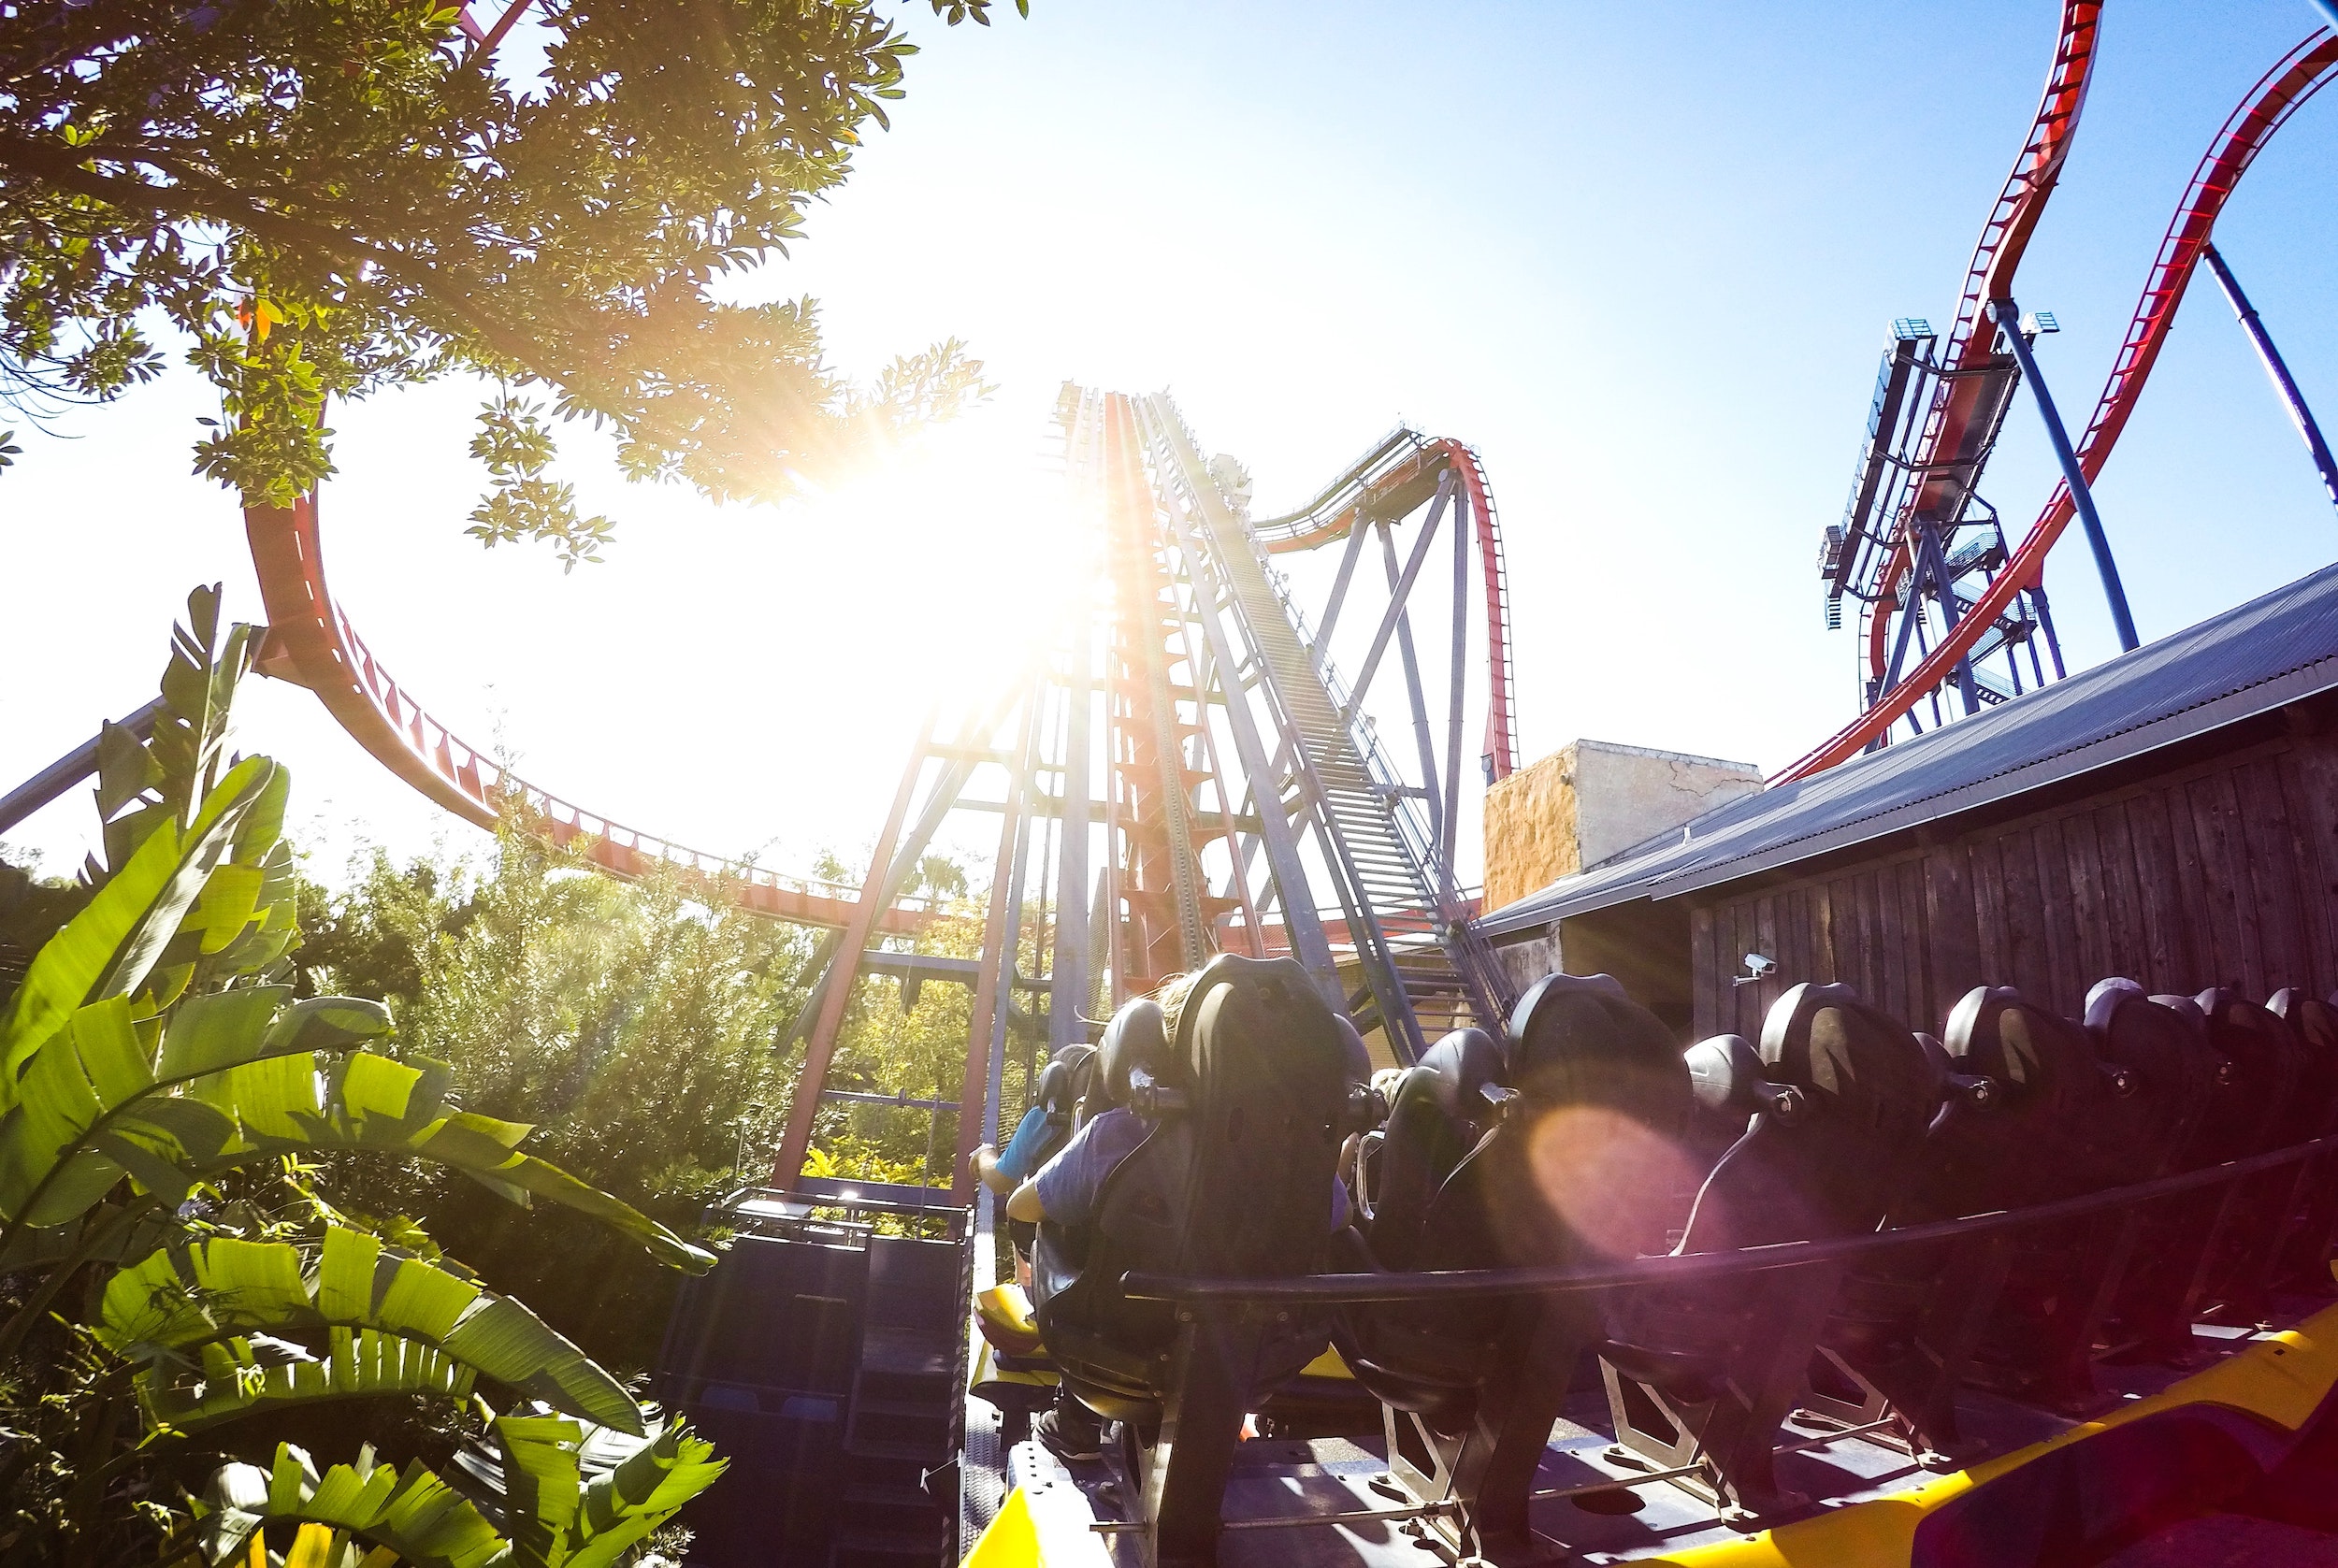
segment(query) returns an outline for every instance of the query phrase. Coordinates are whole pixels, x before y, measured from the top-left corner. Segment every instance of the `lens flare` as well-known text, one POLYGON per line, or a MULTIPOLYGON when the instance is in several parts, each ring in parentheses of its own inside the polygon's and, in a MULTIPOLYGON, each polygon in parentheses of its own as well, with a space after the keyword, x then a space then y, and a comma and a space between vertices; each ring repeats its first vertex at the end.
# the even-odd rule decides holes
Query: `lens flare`
POLYGON ((1683 1153, 1668 1139, 1625 1113, 1604 1105, 1561 1106, 1541 1117, 1529 1135, 1529 1157, 1536 1186, 1548 1208, 1586 1244, 1604 1255, 1626 1258, 1662 1250, 1667 1225, 1684 1209, 1684 1195, 1694 1189, 1696 1174, 1683 1153))

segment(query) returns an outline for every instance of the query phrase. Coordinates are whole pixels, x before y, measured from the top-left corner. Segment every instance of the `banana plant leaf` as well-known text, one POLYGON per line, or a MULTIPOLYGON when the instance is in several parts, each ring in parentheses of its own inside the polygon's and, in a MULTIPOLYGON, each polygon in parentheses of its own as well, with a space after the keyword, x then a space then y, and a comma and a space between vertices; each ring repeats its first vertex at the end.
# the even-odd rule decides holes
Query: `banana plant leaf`
POLYGON ((416 1460, 401 1472, 362 1451, 355 1465, 335 1465, 320 1475, 305 1451, 281 1444, 271 1468, 232 1463, 214 1474, 199 1503, 199 1545, 209 1562, 223 1565, 238 1560, 255 1532, 271 1524, 322 1524, 352 1541, 392 1549, 419 1568, 609 1568, 719 1476, 725 1468, 707 1445, 678 1426, 664 1429, 613 1471, 589 1485, 580 1484, 578 1456, 594 1434, 571 1421, 506 1416, 494 1424, 505 1464, 505 1514, 520 1523, 508 1534, 498 1532, 479 1507, 416 1460))
POLYGON ((298 1078, 316 1076, 315 1040, 334 1044, 389 1032, 392 1021, 381 1004, 357 999, 315 999, 287 1007, 288 987, 253 986, 192 999, 176 1011, 164 1034, 159 1059, 152 1059, 131 1001, 118 994, 79 1008, 31 1055, 0 1125, 0 1218, 38 1227, 61 1225, 88 1209, 125 1175, 173 1202, 183 1198, 203 1166, 251 1144, 231 1086, 220 1091, 218 1078, 250 1069, 277 1068, 258 1081, 277 1093, 254 1096, 261 1114, 255 1131, 300 1135, 273 1113, 285 1099, 300 1100, 298 1078))
POLYGON ((82 911, 41 948, 0 1021, 0 1107, 14 1102, 18 1069, 80 1008, 109 996, 134 994, 170 942, 278 767, 266 757, 252 757, 231 769, 183 833, 169 822, 161 822, 82 911))
POLYGON ((615 1379, 518 1302, 493 1292, 446 1267, 386 1247, 371 1234, 332 1225, 318 1248, 225 1238, 157 1251, 112 1276, 104 1296, 97 1338, 111 1350, 141 1365, 136 1386, 154 1420, 184 1431, 289 1403, 409 1391, 465 1398, 482 1374, 564 1413, 631 1434, 642 1431, 641 1409, 615 1379))
POLYGON ((240 1558, 253 1534, 270 1523, 320 1523, 392 1550, 417 1568, 499 1568, 513 1561, 510 1543, 473 1504, 416 1460, 403 1470, 373 1462, 368 1450, 355 1465, 334 1465, 320 1476, 304 1450, 282 1443, 269 1469, 242 1463, 227 1465, 214 1474, 200 1503, 199 1546, 209 1562, 224 1565, 240 1558))
POLYGON ((648 1536, 685 1503, 714 1483, 727 1467, 707 1444, 678 1425, 663 1430, 615 1468, 589 1483, 583 1481, 580 1456, 591 1434, 571 1421, 556 1417, 505 1416, 495 1422, 494 1431, 502 1460, 506 1526, 524 1561, 565 1568, 606 1568, 648 1536))
POLYGON ((284 987, 245 986, 181 1002, 164 1031, 158 1057, 150 1063, 132 1004, 119 995, 79 1008, 33 1053, 0 1124, 0 1217, 13 1226, 51 1227, 72 1222, 127 1177, 141 1190, 175 1204, 199 1182, 230 1169, 278 1157, 348 1148, 406 1153, 462 1171, 516 1203, 544 1197, 599 1218, 672 1266, 701 1273, 714 1259, 640 1212, 517 1147, 530 1129, 455 1108, 451 1069, 434 1061, 403 1062, 352 1047, 390 1031, 391 1017, 379 1002, 329 997, 291 1002, 284 987))
POLYGON ((331 1329, 325 1355, 316 1356, 301 1346, 262 1336, 231 1338, 204 1344, 182 1377, 140 1374, 135 1388, 151 1430, 192 1433, 226 1422, 339 1400, 408 1394, 458 1403, 469 1399, 477 1381, 477 1370, 424 1343, 376 1331, 331 1329))

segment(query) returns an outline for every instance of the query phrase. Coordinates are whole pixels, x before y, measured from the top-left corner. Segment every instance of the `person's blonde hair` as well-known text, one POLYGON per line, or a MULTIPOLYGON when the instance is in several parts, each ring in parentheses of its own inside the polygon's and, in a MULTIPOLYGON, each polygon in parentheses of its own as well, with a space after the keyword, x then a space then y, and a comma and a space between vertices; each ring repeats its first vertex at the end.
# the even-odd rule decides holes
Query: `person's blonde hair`
POLYGON ((1174 1049, 1183 1011, 1191 998, 1202 971, 1195 970, 1170 976, 1156 988, 1153 997, 1162 1009, 1163 1018, 1162 1029, 1164 1044, 1174 1049))

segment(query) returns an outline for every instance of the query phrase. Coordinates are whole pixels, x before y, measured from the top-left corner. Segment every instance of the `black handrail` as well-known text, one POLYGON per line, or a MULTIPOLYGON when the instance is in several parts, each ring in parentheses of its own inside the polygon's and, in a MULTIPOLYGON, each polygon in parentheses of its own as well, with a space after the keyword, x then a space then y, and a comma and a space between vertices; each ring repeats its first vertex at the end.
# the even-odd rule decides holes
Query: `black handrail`
POLYGON ((1186 1278, 1133 1272, 1121 1276, 1121 1292, 1133 1299, 1187 1303, 1303 1302, 1322 1305, 1493 1298, 1526 1294, 1574 1294, 1679 1283, 1812 1265, 1902 1248, 2048 1225, 2217 1187, 2338 1150, 2338 1133, 2244 1159, 2049 1203, 1859 1235, 1770 1244, 1725 1252, 1657 1257, 1591 1269, 1577 1266, 1248 1278, 1186 1278))
MULTIPOLYGON (((971 1208, 944 1202, 912 1202, 864 1195, 847 1197, 803 1188, 786 1189, 756 1187, 734 1189, 708 1207, 708 1213, 743 1213, 742 1205, 752 1201, 799 1205, 808 1210, 843 1211, 945 1221, 956 1228, 966 1224, 971 1208)), ((951 1189, 939 1187, 929 1189, 946 1200, 951 1189)), ((870 1187, 891 1185, 871 1182, 870 1187)), ((851 1178, 828 1178, 847 1181, 851 1178)))

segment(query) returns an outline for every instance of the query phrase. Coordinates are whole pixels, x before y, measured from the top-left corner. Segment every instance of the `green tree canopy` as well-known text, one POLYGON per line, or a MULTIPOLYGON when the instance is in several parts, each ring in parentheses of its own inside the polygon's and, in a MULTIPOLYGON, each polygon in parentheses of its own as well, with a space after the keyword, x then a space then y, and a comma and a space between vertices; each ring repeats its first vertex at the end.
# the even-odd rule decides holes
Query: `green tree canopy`
MULTIPOLYGON (((195 470, 258 500, 285 505, 332 470, 324 402, 468 371, 504 382, 471 445, 496 480, 471 530, 487 539, 550 538, 573 560, 589 554, 606 520, 579 521, 572 493, 544 476, 553 447, 547 411, 610 428, 629 478, 686 481, 714 500, 783 498, 890 432, 955 411, 982 393, 979 367, 955 339, 896 359, 868 388, 852 385, 824 362, 813 300, 735 304, 734 281, 798 238, 805 204, 843 180, 860 134, 898 96, 910 44, 863 0, 537 0, 526 24, 543 51, 541 77, 507 76, 435 0, 110 0, 95 5, 0 1, 0 394, 32 412, 50 398, 107 400, 159 373, 171 339, 220 391, 224 416, 195 446, 195 470), (510 388, 547 388, 551 406, 510 388)), ((987 22, 988 0, 929 0, 946 20, 987 22)))

